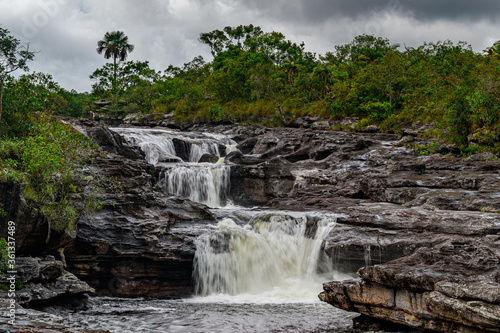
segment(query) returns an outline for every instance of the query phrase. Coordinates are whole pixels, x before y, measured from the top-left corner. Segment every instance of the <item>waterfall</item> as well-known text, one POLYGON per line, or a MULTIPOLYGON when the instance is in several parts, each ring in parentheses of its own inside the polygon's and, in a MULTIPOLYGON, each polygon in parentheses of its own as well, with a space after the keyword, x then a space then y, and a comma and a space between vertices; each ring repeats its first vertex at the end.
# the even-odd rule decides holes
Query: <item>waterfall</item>
POLYGON ((190 162, 198 162, 203 155, 205 154, 209 154, 214 155, 220 158, 221 156, 217 143, 212 143, 204 142, 200 145, 195 144, 191 145, 189 159, 190 162))
POLYGON ((193 201, 203 203, 211 207, 221 207, 227 203, 227 195, 230 189, 230 166, 223 164, 223 158, 226 154, 235 149, 235 142, 220 134, 204 134, 163 130, 116 128, 112 130, 120 133, 129 144, 139 146, 145 154, 146 161, 160 169, 158 180, 158 185, 166 192, 173 195, 186 197, 193 201), (198 163, 205 153, 216 157, 217 163, 198 163))
POLYGON ((181 158, 177 156, 173 142, 172 137, 164 135, 158 135, 158 133, 163 134, 166 132, 162 131, 150 131, 135 129, 121 129, 115 128, 113 130, 121 134, 129 144, 139 146, 144 153, 146 161, 151 164, 156 165, 161 162, 182 162, 181 158))
POLYGON ((221 207, 226 203, 227 195, 230 185, 230 170, 229 166, 222 164, 206 164, 194 165, 191 164, 187 165, 177 165, 164 167, 159 176, 158 185, 168 193, 179 196, 186 197, 193 201, 203 203, 211 207, 221 207))
POLYGON ((256 216, 245 226, 238 225, 232 220, 228 218, 224 219, 196 240, 196 249, 194 261, 194 276, 196 291, 199 295, 224 294, 231 295, 270 293, 299 295, 302 288, 321 287, 316 284, 322 273, 332 273, 332 264, 322 250, 324 239, 333 228, 336 220, 334 217, 317 217, 313 219, 303 216, 261 214, 256 216))

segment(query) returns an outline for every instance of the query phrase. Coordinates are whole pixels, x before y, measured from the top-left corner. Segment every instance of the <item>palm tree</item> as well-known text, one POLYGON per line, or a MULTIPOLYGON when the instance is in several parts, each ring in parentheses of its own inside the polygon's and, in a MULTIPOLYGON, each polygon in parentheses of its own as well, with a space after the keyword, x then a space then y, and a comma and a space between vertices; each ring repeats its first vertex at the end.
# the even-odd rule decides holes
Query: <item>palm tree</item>
POLYGON ((104 51, 104 57, 107 59, 113 57, 114 69, 113 86, 113 90, 116 91, 117 59, 121 61, 125 60, 128 54, 134 50, 134 45, 128 43, 128 37, 121 31, 114 31, 112 32, 106 32, 103 39, 97 42, 98 47, 96 48, 98 54, 102 54, 104 51))

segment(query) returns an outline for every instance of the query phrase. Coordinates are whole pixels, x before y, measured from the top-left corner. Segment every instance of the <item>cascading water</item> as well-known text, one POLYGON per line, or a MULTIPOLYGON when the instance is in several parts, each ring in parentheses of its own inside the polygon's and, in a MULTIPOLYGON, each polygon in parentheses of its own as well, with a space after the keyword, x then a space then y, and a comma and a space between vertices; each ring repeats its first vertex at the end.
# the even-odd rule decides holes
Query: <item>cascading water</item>
MULTIPOLYGON (((273 212, 239 208, 235 209, 211 209, 212 213, 220 222, 216 225, 188 223, 168 227, 174 236, 176 232, 187 232, 191 235, 201 235, 195 240, 196 250, 194 260, 193 275, 198 296, 177 300, 125 299, 107 297, 94 299, 87 310, 58 313, 57 325, 62 323, 68 327, 91 329, 106 329, 112 332, 182 332, 197 333, 214 332, 229 333, 240 331, 255 333, 268 332, 346 332, 354 315, 320 302, 317 296, 324 281, 354 278, 350 274, 342 276, 334 271, 332 262, 323 250, 324 242, 328 234, 333 230, 336 219, 333 214, 323 213, 273 212)), ((160 169, 159 184, 166 192, 217 207, 224 205, 229 188, 229 166, 223 164, 223 157, 234 149, 235 143, 219 134, 178 132, 163 130, 139 129, 114 129, 130 144, 138 146, 144 151, 146 160, 160 169), (204 154, 211 154, 205 160, 218 161, 214 163, 198 163, 204 154)))
POLYGON ((336 221, 334 217, 315 217, 268 214, 256 215, 246 226, 240 226, 230 219, 226 218, 208 232, 198 238, 196 242, 196 251, 194 261, 194 277, 197 294, 204 296, 220 294, 244 296, 253 295, 257 297, 304 300, 313 299, 325 278, 324 274, 333 275, 332 264, 322 250, 323 240, 333 228, 336 221))
POLYGON ((179 196, 188 197, 190 200, 206 204, 211 207, 219 207, 223 206, 227 199, 227 194, 229 190, 230 182, 229 176, 230 172, 229 166, 221 164, 208 164, 196 165, 190 164, 189 166, 183 165, 178 165, 165 167, 160 173, 158 185, 168 193, 179 196))
POLYGON ((114 131, 120 133, 129 144, 139 146, 145 154, 145 158, 148 163, 155 165, 161 162, 175 161, 179 162, 183 161, 180 157, 176 156, 176 153, 172 138, 164 135, 165 131, 151 131, 123 128, 115 128, 114 131))
POLYGON ((235 149, 235 142, 222 135, 210 134, 205 135, 162 130, 152 130, 117 128, 113 130, 121 134, 128 143, 138 146, 142 149, 148 162, 162 169, 158 178, 158 185, 170 194, 186 197, 193 201, 203 203, 211 207, 221 207, 227 203, 227 194, 230 188, 230 167, 222 163, 224 155, 235 149), (216 157, 218 163, 198 163, 204 154, 216 157), (222 147, 225 152, 220 152, 222 147))

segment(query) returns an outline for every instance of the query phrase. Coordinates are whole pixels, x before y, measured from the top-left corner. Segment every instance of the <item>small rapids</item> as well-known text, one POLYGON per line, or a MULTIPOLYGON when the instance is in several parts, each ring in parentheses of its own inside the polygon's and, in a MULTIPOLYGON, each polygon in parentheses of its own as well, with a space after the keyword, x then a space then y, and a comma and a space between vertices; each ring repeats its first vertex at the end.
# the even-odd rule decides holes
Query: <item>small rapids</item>
POLYGON ((121 128, 112 129, 120 134, 128 143, 140 147, 144 153, 146 161, 160 169, 158 180, 158 185, 167 193, 188 198, 193 201, 199 202, 212 207, 221 207, 229 204, 227 199, 230 188, 230 167, 223 163, 225 156, 235 149, 236 143, 223 135, 215 134, 183 133, 165 130, 152 130, 121 128), (215 163, 200 162, 203 156, 209 156, 216 159, 215 163))

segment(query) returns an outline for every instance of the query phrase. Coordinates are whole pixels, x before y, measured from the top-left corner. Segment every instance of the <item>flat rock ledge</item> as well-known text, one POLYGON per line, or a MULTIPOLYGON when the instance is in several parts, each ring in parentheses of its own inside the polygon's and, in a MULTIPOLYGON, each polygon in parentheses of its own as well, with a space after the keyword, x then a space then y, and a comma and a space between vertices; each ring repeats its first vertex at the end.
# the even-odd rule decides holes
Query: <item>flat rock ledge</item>
MULTIPOLYGON (((0 292, 0 304, 3 314, 0 318, 0 332, 17 333, 55 333, 59 332, 70 333, 109 333, 108 331, 98 330, 71 329, 64 326, 61 317, 36 310, 45 306, 61 304, 75 308, 84 306, 87 299, 87 295, 93 293, 94 289, 71 273, 65 270, 62 262, 57 260, 52 256, 46 256, 42 258, 22 257, 16 258, 16 287, 22 287, 15 292, 15 302, 11 299, 10 292, 4 291, 0 292), (11 317, 12 311, 15 313, 15 317, 11 317), (15 319, 13 326, 11 319, 15 319)), ((10 285, 9 274, 0 274, 0 283, 4 289, 10 285)))
POLYGON ((411 255, 382 265, 362 267, 357 273, 362 280, 335 281, 322 284, 324 290, 319 296, 320 300, 347 311, 360 313, 365 316, 419 330, 427 330, 439 332, 500 332, 500 236, 493 236, 478 240, 454 238, 432 248, 420 248, 411 255))

